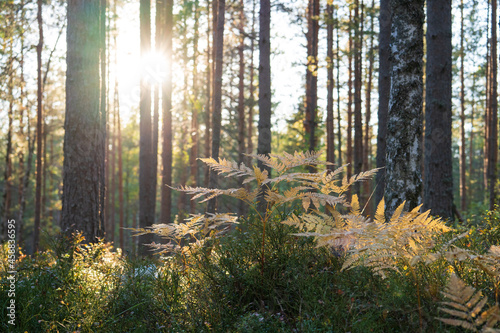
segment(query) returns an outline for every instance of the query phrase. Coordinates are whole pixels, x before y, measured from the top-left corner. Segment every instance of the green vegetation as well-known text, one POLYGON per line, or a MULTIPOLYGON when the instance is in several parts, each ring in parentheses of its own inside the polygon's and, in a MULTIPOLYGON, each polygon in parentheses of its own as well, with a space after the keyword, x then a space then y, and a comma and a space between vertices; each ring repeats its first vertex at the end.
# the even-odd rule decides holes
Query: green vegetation
MULTIPOLYGON (((227 228, 236 218, 193 218, 188 223, 169 226, 156 225, 150 230, 171 239, 171 246, 158 246, 165 256, 148 259, 127 257, 104 242, 86 246, 77 234, 72 240, 61 238, 51 244, 50 249, 31 257, 22 254, 17 258, 16 309, 16 327, 9 326, 7 314, 8 268, 6 245, 0 256, 3 267, 0 277, 0 329, 21 332, 321 332, 458 332, 464 329, 491 332, 500 317, 497 304, 500 276, 500 253, 495 245, 500 243, 500 215, 491 212, 463 226, 449 226, 425 213, 403 211, 402 206, 386 221, 382 202, 372 220, 363 216, 355 195, 350 202, 345 194, 350 180, 336 178, 337 172, 306 174, 289 170, 317 163, 317 155, 297 154, 271 157, 263 162, 282 170, 274 179, 257 170, 226 162, 208 161, 212 168, 230 174, 237 169, 260 185, 266 185, 267 211, 261 215, 258 207, 233 228, 227 228), (321 211, 326 204, 331 215, 321 211)), ((242 191, 218 190, 217 194, 242 195, 242 191)), ((215 193, 199 188, 198 192, 210 196, 215 193)), ((250 188, 245 194, 259 192, 250 188)))

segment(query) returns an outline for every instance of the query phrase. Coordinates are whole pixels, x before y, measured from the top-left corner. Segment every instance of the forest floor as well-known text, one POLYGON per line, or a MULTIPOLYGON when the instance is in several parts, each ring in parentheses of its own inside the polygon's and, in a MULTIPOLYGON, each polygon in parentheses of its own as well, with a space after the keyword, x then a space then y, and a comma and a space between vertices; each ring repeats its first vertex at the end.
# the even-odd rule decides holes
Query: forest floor
MULTIPOLYGON (((198 248, 167 258, 156 257, 146 259, 123 256, 109 244, 82 245, 77 242, 53 241, 49 249, 32 256, 21 255, 16 259, 17 279, 14 298, 8 296, 10 285, 8 277, 7 245, 0 255, 4 268, 0 273, 0 331, 25 332, 420 332, 456 332, 463 331, 436 319, 450 316, 438 307, 443 305, 445 287, 451 271, 490 299, 484 308, 490 310, 498 299, 498 278, 484 273, 469 262, 440 260, 413 270, 402 264, 382 278, 365 266, 341 271, 347 254, 316 247, 313 239, 294 236, 296 229, 280 223, 279 217, 268 224, 265 240, 265 262, 261 261, 262 227, 255 219, 249 218, 231 234, 198 248), (8 309, 10 299, 15 299, 15 325, 11 325, 8 309)), ((455 246, 476 253, 484 253, 500 241, 499 214, 490 212, 444 234, 435 242, 443 244, 462 232, 469 231, 468 235, 455 241, 455 246)), ((469 320, 473 321, 478 314, 471 311, 469 320)))

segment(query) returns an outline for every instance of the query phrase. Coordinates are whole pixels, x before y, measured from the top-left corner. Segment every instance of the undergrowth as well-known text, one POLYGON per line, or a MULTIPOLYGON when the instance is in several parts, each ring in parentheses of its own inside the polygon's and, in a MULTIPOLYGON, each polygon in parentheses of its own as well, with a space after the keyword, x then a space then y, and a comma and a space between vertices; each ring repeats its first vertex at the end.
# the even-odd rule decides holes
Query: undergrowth
POLYGON ((311 165, 319 167, 318 153, 255 157, 275 170, 274 178, 259 170, 227 161, 204 160, 215 170, 232 177, 242 176, 244 184, 234 189, 181 188, 186 192, 209 199, 223 194, 245 200, 253 211, 243 218, 232 214, 198 215, 183 223, 156 225, 138 233, 153 232, 163 236, 168 241, 151 245, 163 256, 151 259, 126 257, 106 243, 83 245, 79 237, 55 241, 49 250, 32 257, 20 254, 16 263, 18 274, 16 285, 16 326, 9 325, 6 309, 8 302, 7 245, 3 247, 0 256, 3 267, 0 273, 0 331, 34 332, 428 332, 497 331, 500 275, 499 215, 492 212, 465 225, 450 226, 417 208, 409 212, 403 212, 403 205, 386 221, 383 201, 379 205, 374 217, 365 217, 356 195, 349 201, 346 193, 354 182, 367 179, 375 172, 370 172, 347 179, 340 169, 312 174, 301 172, 300 168, 311 165), (259 209, 259 201, 265 198, 267 205, 266 210, 259 209))

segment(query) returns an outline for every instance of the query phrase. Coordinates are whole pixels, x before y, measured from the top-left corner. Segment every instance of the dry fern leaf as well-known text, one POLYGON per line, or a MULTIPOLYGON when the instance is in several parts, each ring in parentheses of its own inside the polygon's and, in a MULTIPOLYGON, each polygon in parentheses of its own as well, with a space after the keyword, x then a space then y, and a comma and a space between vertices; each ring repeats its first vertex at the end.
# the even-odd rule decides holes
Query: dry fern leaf
POLYGON ((449 325, 462 327, 475 332, 500 332, 493 328, 500 319, 500 310, 497 305, 484 311, 483 309, 487 303, 487 297, 483 296, 481 292, 472 287, 467 285, 454 274, 452 274, 446 288, 445 292, 441 293, 450 301, 441 302, 442 307, 438 309, 450 315, 454 318, 436 318, 449 325))
POLYGON ((228 177, 237 176, 237 177, 244 176, 252 176, 253 174, 252 170, 243 163, 242 162, 239 166, 237 162, 231 161, 221 158, 218 161, 212 158, 198 158, 203 162, 208 165, 211 169, 215 171, 219 174, 228 174, 224 177, 228 177))

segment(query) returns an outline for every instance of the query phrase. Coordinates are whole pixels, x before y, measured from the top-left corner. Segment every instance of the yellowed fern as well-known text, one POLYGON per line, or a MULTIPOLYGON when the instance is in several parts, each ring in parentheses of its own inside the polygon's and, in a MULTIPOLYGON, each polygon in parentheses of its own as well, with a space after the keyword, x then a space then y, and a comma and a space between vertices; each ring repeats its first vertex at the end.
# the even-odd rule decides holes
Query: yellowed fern
POLYGON ((477 291, 472 287, 467 285, 454 274, 452 274, 446 288, 445 292, 441 292, 447 301, 441 303, 439 310, 448 314, 450 318, 436 318, 449 325, 461 327, 474 332, 500 332, 500 330, 493 328, 500 320, 500 308, 497 304, 483 311, 488 301, 487 297, 482 295, 481 291, 477 291))

